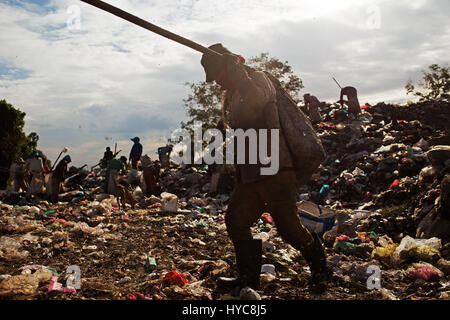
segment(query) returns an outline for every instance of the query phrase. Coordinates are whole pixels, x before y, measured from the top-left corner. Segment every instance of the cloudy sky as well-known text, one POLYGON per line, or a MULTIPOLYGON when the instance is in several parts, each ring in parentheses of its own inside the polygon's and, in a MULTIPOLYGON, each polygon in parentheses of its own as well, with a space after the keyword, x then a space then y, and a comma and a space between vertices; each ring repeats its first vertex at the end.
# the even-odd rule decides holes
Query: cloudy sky
MULTIPOLYGON (((155 158, 157 147, 165 144, 170 134, 186 116, 182 101, 190 93, 185 83, 202 81, 205 76, 200 64, 201 54, 77 0, 0 0, 0 97, 27 113, 25 132, 35 131, 40 135, 39 147, 54 161, 62 148, 69 147, 73 162, 76 166, 97 164, 106 146, 114 147, 116 141, 124 156, 128 156, 132 143, 129 138, 140 136, 146 153, 155 158)), ((221 42, 231 50, 248 58, 264 52, 289 63, 302 79, 305 86, 301 93, 309 92, 326 101, 338 101, 339 89, 331 78, 331 74, 343 85, 357 86, 361 103, 394 102, 404 103, 409 98, 405 94, 404 85, 408 79, 420 80, 422 70, 432 63, 445 64, 449 63, 450 33, 450 0, 339 0, 107 0, 112 4, 164 28, 206 46, 221 42)))

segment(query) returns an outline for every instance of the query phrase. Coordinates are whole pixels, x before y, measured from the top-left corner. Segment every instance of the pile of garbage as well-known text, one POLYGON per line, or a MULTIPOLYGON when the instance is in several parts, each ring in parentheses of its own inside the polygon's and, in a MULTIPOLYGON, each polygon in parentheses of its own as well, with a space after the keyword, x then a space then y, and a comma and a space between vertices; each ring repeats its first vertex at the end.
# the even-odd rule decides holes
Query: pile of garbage
POLYGON ((139 185, 141 171, 131 170, 120 178, 127 182, 138 203, 134 208, 128 205, 119 209, 116 197, 104 192, 105 171, 100 169, 90 172, 81 172, 65 182, 66 193, 60 194, 57 203, 28 199, 21 194, 5 193, 0 194, 0 299, 121 299, 144 300, 199 299, 217 300, 269 299, 450 299, 450 149, 449 126, 440 120, 431 121, 433 111, 450 116, 450 105, 441 103, 404 106, 385 105, 365 106, 359 118, 335 117, 337 106, 328 106, 322 111, 327 116, 316 127, 328 156, 308 183, 299 189, 297 206, 300 219, 305 226, 322 237, 326 246, 327 262, 335 273, 324 294, 312 295, 307 286, 311 273, 302 255, 281 239, 270 213, 263 213, 252 228, 253 237, 263 240, 263 261, 260 290, 244 290, 237 295, 217 288, 215 282, 219 276, 236 275, 233 246, 227 234, 224 221, 234 183, 232 166, 222 172, 217 192, 210 192, 211 174, 208 166, 172 166, 161 170, 158 192, 146 196, 139 185))

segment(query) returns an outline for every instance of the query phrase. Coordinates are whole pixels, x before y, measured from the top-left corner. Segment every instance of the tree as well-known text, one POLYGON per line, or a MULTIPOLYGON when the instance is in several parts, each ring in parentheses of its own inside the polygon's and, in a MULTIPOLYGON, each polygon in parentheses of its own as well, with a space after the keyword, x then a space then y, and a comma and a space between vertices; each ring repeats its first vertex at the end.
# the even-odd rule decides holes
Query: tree
POLYGON ((194 122, 199 121, 203 124, 203 130, 215 127, 215 126, 221 117, 221 106, 222 94, 219 86, 213 83, 207 83, 203 81, 196 83, 185 83, 190 87, 191 91, 187 99, 182 100, 187 108, 187 113, 190 118, 189 122, 181 122, 181 129, 193 129, 194 122))
POLYGON ((418 81, 418 85, 423 88, 426 92, 417 91, 411 80, 408 81, 405 87, 407 94, 412 94, 418 97, 420 102, 425 101, 433 101, 442 99, 443 100, 450 101, 450 95, 449 97, 450 87, 450 71, 448 67, 442 67, 437 64, 433 64, 428 67, 429 71, 422 71, 423 75, 424 75, 422 81, 418 81))
MULTIPOLYGON (((0 100, 0 183, 0 188, 3 189, 6 187, 6 182, 9 176, 9 168, 13 161, 14 161, 20 157, 25 159, 31 152, 37 149, 37 144, 39 137, 34 131, 27 136, 23 131, 23 129, 25 122, 24 120, 26 113, 15 108, 4 100, 0 100)), ((37 151, 43 156, 44 161, 48 160, 40 150, 37 151)))
POLYGON ((269 53, 261 53, 259 56, 250 58, 247 64, 255 69, 260 71, 264 71, 268 72, 280 81, 283 87, 291 96, 296 102, 299 102, 299 94, 300 90, 304 87, 301 79, 296 75, 294 73, 291 66, 288 63, 288 61, 282 62, 277 58, 273 57, 269 57, 269 53))
POLYGON ((32 143, 36 145, 37 147, 37 143, 39 140, 39 136, 36 134, 38 133, 32 132, 27 136, 31 139, 32 143))
MULTIPOLYGON (((187 99, 182 100, 187 110, 187 114, 190 118, 188 122, 181 122, 181 128, 191 130, 195 121, 199 121, 203 124, 202 129, 214 128, 221 118, 222 94, 219 86, 214 83, 207 83, 203 81, 195 83, 185 83, 192 90, 187 99)), ((283 62, 274 57, 269 57, 269 53, 261 53, 259 56, 250 58, 245 64, 259 71, 267 71, 279 80, 284 88, 288 91, 294 100, 299 101, 299 93, 303 85, 302 80, 293 72, 292 68, 287 61, 283 62)))

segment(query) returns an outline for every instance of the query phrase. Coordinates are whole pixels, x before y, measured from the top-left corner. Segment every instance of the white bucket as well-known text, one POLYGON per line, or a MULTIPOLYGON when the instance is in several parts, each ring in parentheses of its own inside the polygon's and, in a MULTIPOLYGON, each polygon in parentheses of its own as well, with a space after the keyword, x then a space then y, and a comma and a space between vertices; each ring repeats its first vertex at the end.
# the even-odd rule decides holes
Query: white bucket
POLYGON ((276 275, 275 266, 271 264, 265 264, 261 266, 261 273, 270 273, 274 275, 276 275))

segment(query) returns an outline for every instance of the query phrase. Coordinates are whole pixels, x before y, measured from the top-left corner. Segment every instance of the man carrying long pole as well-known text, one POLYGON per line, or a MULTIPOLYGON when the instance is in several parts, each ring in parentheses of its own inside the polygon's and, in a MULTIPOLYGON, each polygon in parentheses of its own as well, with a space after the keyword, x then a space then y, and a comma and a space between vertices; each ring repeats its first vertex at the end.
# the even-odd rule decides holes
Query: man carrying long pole
MULTIPOLYGON (((228 233, 233 243, 236 255, 236 263, 239 273, 237 278, 220 278, 218 284, 234 291, 248 286, 258 289, 261 269, 262 251, 261 240, 253 239, 250 228, 263 212, 270 212, 274 219, 277 229, 284 240, 300 251, 309 264, 312 275, 312 290, 320 292, 324 290, 327 282, 331 277, 331 273, 326 264, 324 248, 317 234, 311 234, 301 223, 297 212, 296 203, 297 181, 294 163, 283 134, 280 135, 279 144, 279 171, 271 176, 261 174, 262 163, 237 165, 238 181, 231 198, 225 220, 228 233)), ((219 44, 213 45, 207 48, 158 27, 101 1, 82 0, 168 38, 188 46, 203 53, 201 62, 206 74, 206 82, 216 82, 227 95, 231 104, 229 110, 234 129, 267 129, 280 128, 276 104, 278 93, 275 83, 263 72, 254 70, 244 65, 245 59, 219 44)), ((246 159, 251 151, 248 144, 245 148, 246 159)))

